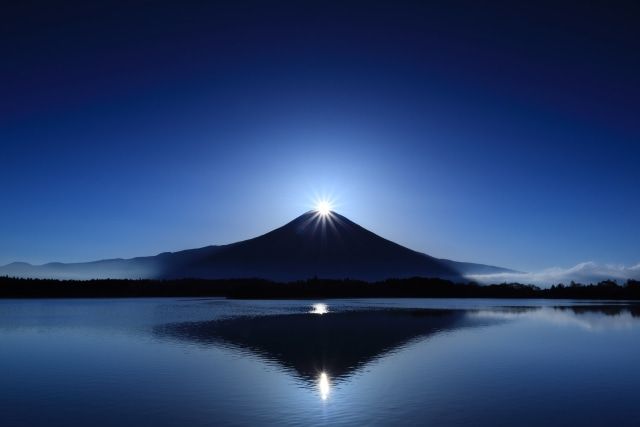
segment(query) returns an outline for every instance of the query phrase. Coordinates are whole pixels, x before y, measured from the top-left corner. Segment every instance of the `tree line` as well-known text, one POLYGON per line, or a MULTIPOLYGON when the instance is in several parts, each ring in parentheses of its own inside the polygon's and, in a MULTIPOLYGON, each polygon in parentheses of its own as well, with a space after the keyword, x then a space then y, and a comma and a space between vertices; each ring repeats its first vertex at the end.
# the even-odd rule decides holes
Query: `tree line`
POLYGON ((159 280, 126 280, 112 279, 90 280, 62 280, 13 278, 0 276, 0 298, 81 298, 104 297, 218 297, 253 299, 338 298, 360 297, 375 298, 528 298, 640 300, 640 281, 632 280, 619 284, 614 281, 604 281, 594 284, 584 284, 572 282, 568 285, 560 284, 546 288, 518 283, 508 283, 485 285, 474 283, 455 283, 444 279, 426 278, 391 279, 378 282, 367 282, 347 279, 333 280, 313 278, 309 280, 281 283, 260 279, 227 279, 215 280, 193 279, 159 280))

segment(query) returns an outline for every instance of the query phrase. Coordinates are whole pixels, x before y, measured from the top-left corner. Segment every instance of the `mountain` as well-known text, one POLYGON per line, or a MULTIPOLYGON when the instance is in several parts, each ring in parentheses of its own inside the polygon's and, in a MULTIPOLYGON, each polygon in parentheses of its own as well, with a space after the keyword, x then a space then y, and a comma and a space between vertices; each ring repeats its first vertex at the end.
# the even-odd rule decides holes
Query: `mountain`
POLYGON ((461 282, 466 274, 481 274, 512 271, 496 267, 438 259, 407 248, 376 235, 343 216, 333 212, 325 217, 314 211, 309 211, 283 226, 256 238, 221 246, 211 246, 171 253, 167 252, 154 256, 125 259, 113 259, 81 263, 52 263, 36 266, 25 263, 13 263, 0 268, 0 275, 39 278, 79 279, 102 278, 147 278, 152 279, 197 278, 215 279, 224 278, 261 278, 279 281, 290 281, 314 277, 342 279, 347 278, 371 281, 415 276, 443 278, 461 282))

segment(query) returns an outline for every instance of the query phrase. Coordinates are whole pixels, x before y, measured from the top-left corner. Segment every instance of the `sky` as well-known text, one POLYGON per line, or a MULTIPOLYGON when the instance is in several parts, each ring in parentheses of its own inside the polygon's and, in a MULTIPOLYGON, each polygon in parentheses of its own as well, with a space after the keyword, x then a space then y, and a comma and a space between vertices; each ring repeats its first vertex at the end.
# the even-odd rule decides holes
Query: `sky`
POLYGON ((632 267, 640 262, 640 199, 638 195, 640 142, 640 4, 617 2, 485 2, 469 1, 424 2, 132 1, 120 2, 12 2, 0 14, 2 57, 0 70, 0 262, 70 262, 146 255, 248 239, 280 226, 313 207, 314 196, 331 197, 336 211, 386 238, 437 257, 499 265, 527 272, 588 262, 632 267))

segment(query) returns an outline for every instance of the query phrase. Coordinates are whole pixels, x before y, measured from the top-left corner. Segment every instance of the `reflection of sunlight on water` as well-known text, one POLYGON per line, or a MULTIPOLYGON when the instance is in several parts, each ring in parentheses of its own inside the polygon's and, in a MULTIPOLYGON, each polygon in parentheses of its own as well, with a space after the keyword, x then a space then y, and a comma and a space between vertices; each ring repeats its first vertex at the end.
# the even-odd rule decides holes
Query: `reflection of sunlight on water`
POLYGON ((318 383, 320 394, 322 400, 326 400, 328 398, 330 390, 329 378, 325 372, 321 372, 318 382, 318 383))
POLYGON ((322 303, 315 303, 317 304, 313 304, 312 309, 309 313, 316 314, 320 314, 320 315, 328 313, 328 307, 326 304, 322 303))

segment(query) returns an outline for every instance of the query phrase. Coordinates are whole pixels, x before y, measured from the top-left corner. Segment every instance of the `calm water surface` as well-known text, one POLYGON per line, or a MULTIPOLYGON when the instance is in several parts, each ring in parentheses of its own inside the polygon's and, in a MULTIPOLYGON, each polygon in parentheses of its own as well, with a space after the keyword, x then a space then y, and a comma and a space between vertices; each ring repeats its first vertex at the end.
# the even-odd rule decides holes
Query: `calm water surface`
POLYGON ((148 299, 50 300, 0 300, 0 426, 236 425, 548 425, 640 425, 640 306, 617 303, 558 301, 410 299, 398 300, 250 301, 152 298, 148 299))

